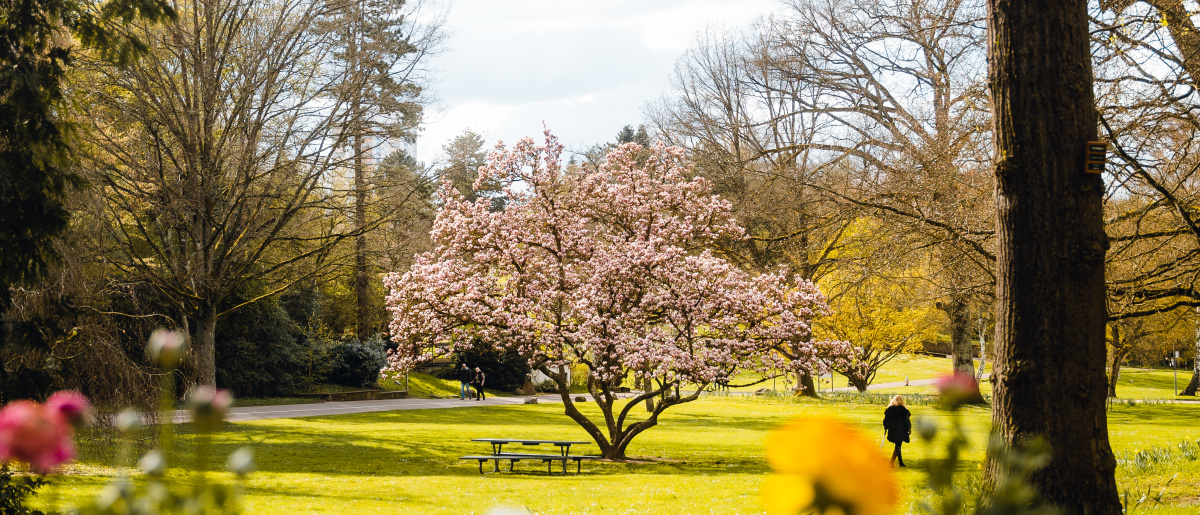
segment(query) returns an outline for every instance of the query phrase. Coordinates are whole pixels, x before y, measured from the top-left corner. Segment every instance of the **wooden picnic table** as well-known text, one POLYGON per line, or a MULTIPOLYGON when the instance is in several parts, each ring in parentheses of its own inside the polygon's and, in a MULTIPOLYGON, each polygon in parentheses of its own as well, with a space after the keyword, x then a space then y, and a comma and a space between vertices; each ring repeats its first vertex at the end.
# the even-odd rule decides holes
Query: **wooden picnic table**
POLYGON ((459 459, 479 461, 480 473, 483 474, 483 464, 487 461, 494 461, 493 472, 499 472, 499 461, 504 460, 510 460, 509 472, 513 470, 514 463, 523 460, 540 460, 548 464, 548 474, 553 474, 552 469, 553 462, 558 461, 562 462, 563 474, 567 473, 567 460, 574 460, 577 464, 577 475, 581 470, 581 460, 586 459, 595 459, 600 456, 571 455, 569 451, 572 445, 587 445, 594 442, 584 441, 499 438, 478 438, 471 441, 489 443, 492 447, 492 455, 480 455, 464 456, 459 459), (559 454, 543 454, 504 452, 502 447, 507 444, 520 444, 524 446, 544 445, 545 444, 557 446, 559 450, 559 454))

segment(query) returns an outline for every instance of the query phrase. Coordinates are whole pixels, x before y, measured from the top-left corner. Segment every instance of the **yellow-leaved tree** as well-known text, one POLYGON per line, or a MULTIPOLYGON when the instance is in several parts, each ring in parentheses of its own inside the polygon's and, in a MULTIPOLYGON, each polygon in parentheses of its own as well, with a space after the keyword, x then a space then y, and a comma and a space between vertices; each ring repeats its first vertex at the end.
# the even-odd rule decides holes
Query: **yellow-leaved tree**
POLYGON ((818 337, 851 342, 853 349, 852 357, 844 362, 830 363, 831 368, 847 377, 852 385, 861 392, 871 384, 880 368, 900 354, 920 350, 922 342, 935 339, 941 327, 945 325, 944 314, 936 309, 923 293, 919 279, 888 277, 873 274, 852 283, 837 274, 831 274, 827 281, 835 285, 825 291, 839 291, 829 302, 832 314, 818 319, 816 330, 818 337))

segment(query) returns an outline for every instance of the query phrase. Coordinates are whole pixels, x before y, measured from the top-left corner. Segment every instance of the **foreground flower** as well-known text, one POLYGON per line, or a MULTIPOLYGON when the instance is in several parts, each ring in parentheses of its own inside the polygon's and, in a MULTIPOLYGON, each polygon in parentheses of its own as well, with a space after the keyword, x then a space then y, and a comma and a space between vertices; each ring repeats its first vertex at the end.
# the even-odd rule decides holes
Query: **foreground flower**
POLYGON ((937 379, 936 386, 939 392, 942 405, 950 409, 956 409, 961 405, 979 401, 981 397, 978 384, 973 375, 956 370, 953 374, 944 376, 937 379))
POLYGON ((221 390, 208 386, 200 386, 193 390, 189 397, 188 404, 194 426, 201 432, 211 432, 220 427, 232 402, 232 398, 227 390, 221 390))
POLYGON ((46 402, 45 407, 75 428, 91 424, 93 417, 92 407, 86 397, 76 391, 64 390, 53 393, 46 402))
POLYGON ((52 406, 44 406, 31 401, 23 400, 13 402, 0 409, 0 461, 7 461, 13 459, 28 463, 35 472, 44 474, 74 457, 74 449, 71 439, 71 427, 61 415, 52 406))
POLYGON ((791 515, 811 510, 821 513, 842 513, 848 515, 885 515, 893 512, 898 503, 899 493, 893 470, 872 439, 857 429, 836 419, 815 417, 795 419, 771 432, 766 439, 766 457, 775 473, 767 477, 762 487, 762 499, 768 514, 791 515))
POLYGON ((152 360, 156 362, 163 370, 172 370, 178 367, 187 350, 186 340, 182 334, 170 330, 158 329, 151 334, 147 344, 147 350, 152 360))

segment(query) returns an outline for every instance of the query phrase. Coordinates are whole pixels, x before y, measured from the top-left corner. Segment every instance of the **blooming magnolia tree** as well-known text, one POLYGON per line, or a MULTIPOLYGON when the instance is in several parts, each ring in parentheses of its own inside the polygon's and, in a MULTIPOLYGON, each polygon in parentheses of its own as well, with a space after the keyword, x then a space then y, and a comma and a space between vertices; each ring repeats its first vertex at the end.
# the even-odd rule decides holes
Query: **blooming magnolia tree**
POLYGON ((592 436, 606 458, 622 459, 632 438, 655 424, 663 410, 696 399, 703 388, 745 370, 814 368, 817 344, 811 342, 809 319, 827 309, 822 294, 810 283, 775 274, 751 276, 707 249, 718 239, 745 237, 731 215, 730 204, 714 195, 707 180, 689 177, 681 149, 655 145, 642 165, 635 159, 642 147, 626 143, 609 154, 599 170, 567 171, 560 160, 561 144, 547 131, 544 147, 525 138, 510 151, 499 145, 480 172, 479 182, 509 184, 505 210, 492 212, 490 200, 464 201, 450 188, 442 188, 444 207, 431 230, 435 249, 418 257, 409 272, 386 277, 392 337, 401 347, 390 357, 389 370, 399 373, 475 340, 522 353, 532 366, 555 381, 567 414, 592 436), (571 399, 567 369, 580 364, 588 369, 588 388, 602 415, 597 421, 583 414, 571 399), (614 393, 626 378, 651 386, 621 403, 614 393), (635 416, 635 405, 656 398, 651 411, 635 416), (787 358, 775 350, 788 348, 787 358))

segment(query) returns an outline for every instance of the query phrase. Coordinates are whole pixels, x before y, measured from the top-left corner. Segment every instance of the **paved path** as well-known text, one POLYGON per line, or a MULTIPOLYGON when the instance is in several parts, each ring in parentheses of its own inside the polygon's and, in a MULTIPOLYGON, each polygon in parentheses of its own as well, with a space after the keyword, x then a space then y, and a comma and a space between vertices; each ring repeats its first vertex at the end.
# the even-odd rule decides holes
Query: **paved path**
MULTIPOLYGON (((919 386, 932 385, 936 383, 938 379, 934 378, 935 379, 922 379, 909 381, 909 385, 905 385, 904 381, 900 381, 883 383, 875 383, 868 386, 867 390, 887 389, 908 386, 919 386)), ((841 392, 847 391, 852 392, 857 391, 857 389, 853 387, 838 387, 833 389, 834 391, 841 392)))
MULTIPOLYGON (((523 404, 526 396, 508 396, 506 397, 491 397, 483 401, 465 401, 453 398, 445 399, 403 399, 360 401, 338 401, 307 404, 243 407, 232 408, 226 420, 232 422, 285 418, 292 418, 401 410, 428 409, 436 409, 523 404)), ((903 381, 871 384, 867 390, 894 388, 904 386, 903 381)), ((174 419, 176 423, 188 421, 188 411, 179 410, 174 413, 174 419)), ((910 380, 910 386, 921 386, 934 384, 936 379, 910 380)), ((559 395, 539 395, 539 402, 561 402, 559 395)), ((1164 402, 1184 404, 1200 404, 1200 400, 1165 400, 1164 402)), ((852 387, 838 387, 833 391, 857 391, 852 387)), ((731 392, 732 395, 753 395, 753 392, 731 392)), ((587 400, 591 400, 590 395, 582 394, 587 400)))
MULTIPOLYGON (((482 401, 465 401, 457 399, 401 399, 358 401, 336 401, 305 404, 241 407, 231 408, 226 420, 232 422, 250 421, 254 420, 303 417, 417 409, 434 409, 523 404, 524 397, 515 396, 511 397, 490 397, 482 401)), ((189 421, 187 410, 176 410, 173 417, 176 423, 189 421)))

